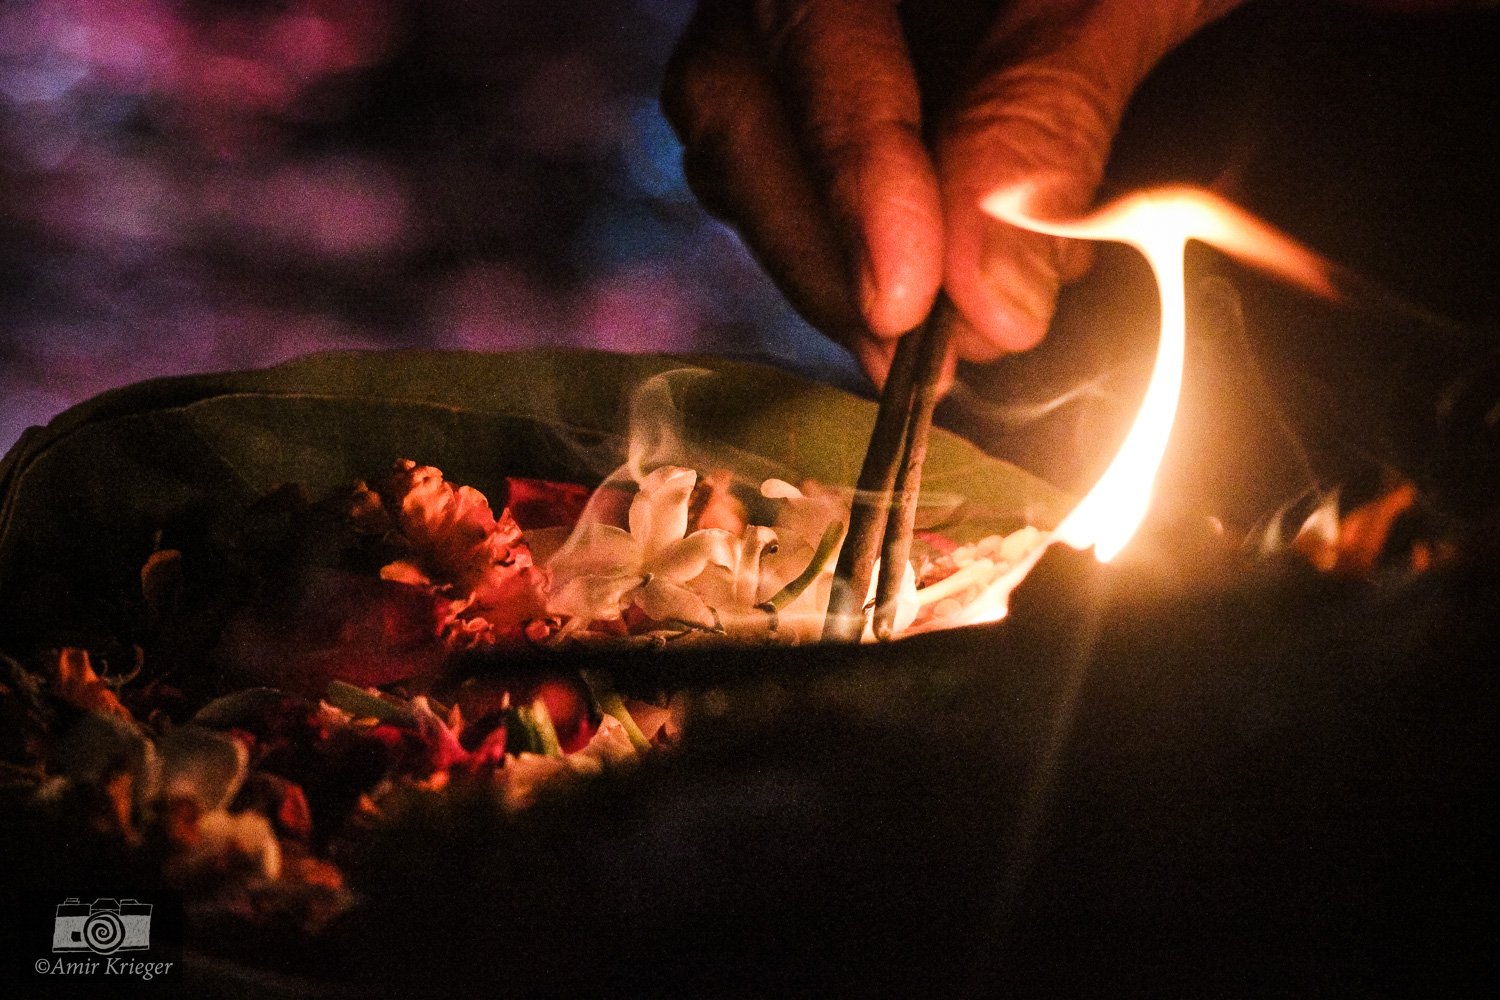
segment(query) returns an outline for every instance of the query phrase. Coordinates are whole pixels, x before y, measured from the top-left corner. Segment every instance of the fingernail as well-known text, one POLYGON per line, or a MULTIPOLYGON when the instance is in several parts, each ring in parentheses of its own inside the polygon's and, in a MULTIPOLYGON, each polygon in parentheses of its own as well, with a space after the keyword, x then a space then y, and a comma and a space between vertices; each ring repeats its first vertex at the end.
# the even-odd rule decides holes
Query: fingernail
POLYGON ((859 275, 861 313, 871 332, 879 338, 898 338, 923 319, 914 300, 916 279, 906 261, 888 259, 884 274, 875 268, 872 261, 866 258, 859 275))

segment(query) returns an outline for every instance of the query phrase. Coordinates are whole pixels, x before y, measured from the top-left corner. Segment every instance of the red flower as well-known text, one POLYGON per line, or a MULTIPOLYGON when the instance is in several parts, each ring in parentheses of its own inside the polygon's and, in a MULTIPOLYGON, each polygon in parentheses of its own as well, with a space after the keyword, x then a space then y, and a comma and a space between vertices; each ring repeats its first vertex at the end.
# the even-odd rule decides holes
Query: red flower
POLYGON ((316 697, 335 679, 369 687, 435 675, 446 653, 440 638, 445 602, 429 589, 322 567, 312 567, 303 572, 291 592, 237 611, 226 626, 215 654, 222 666, 255 682, 316 697))
MULTIPOLYGON (((406 551, 406 557, 381 569, 386 580, 428 587, 447 600, 439 630, 449 648, 523 643, 526 624, 542 614, 542 576, 534 567, 519 525, 507 509, 495 517, 485 496, 469 486, 456 487, 445 481, 439 469, 402 459, 380 491, 392 536, 406 551)), ((357 523, 371 524, 369 503, 361 501, 352 513, 357 523)), ((533 488, 531 496, 540 497, 539 489, 533 488)))
POLYGON ((526 530, 559 527, 570 528, 577 523, 590 496, 590 489, 580 485, 535 479, 510 477, 507 481, 506 508, 520 526, 526 530))

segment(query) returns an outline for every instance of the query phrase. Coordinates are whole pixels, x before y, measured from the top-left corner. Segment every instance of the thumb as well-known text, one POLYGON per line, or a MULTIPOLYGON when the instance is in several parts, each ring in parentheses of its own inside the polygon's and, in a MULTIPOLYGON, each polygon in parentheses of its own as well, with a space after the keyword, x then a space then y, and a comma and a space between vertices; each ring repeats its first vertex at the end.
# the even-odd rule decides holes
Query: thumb
POLYGON ((1024 0, 1008 7, 991 32, 971 72, 971 81, 946 119, 939 138, 938 159, 946 227, 945 286, 965 321, 956 335, 955 346, 965 360, 982 361, 1034 346, 1046 333, 1061 282, 1080 276, 1088 264, 1087 245, 1023 231, 990 218, 979 209, 980 200, 997 190, 1025 181, 1037 192, 1028 205, 1041 217, 1078 215, 1091 205, 1124 109, 1140 81, 1172 47, 1234 5, 1235 1, 1167 0, 1155 3, 1120 0, 1024 0))

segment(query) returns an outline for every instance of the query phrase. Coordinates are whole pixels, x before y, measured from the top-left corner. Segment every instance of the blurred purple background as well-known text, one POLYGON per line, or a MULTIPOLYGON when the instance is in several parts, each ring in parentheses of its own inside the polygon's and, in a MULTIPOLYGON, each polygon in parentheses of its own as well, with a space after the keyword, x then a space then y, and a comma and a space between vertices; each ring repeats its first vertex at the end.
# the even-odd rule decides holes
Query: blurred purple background
MULTIPOLYGON (((0 451, 27 427, 103 390, 154 376, 262 366, 321 349, 429 347, 493 351, 542 344, 757 357, 842 385, 865 384, 850 359, 794 315, 729 229, 705 216, 683 185, 679 147, 657 104, 662 69, 694 0, 3 0, 0 4, 0 451)), ((1170 182, 1209 184, 1338 261, 1406 297, 1491 335, 1500 314, 1500 202, 1492 179, 1500 145, 1500 76, 1491 71, 1500 36, 1500 8, 1434 18, 1382 16, 1335 3, 1251 3, 1174 53, 1141 89, 1118 139, 1106 191, 1170 182)), ((1066 295, 1044 348, 964 375, 983 398, 1030 403, 1109 375, 1119 351, 1086 352, 1065 335, 1070 323, 1115 340, 1119 305, 1082 286, 1066 295)), ((1295 321, 1249 316, 1261 355, 1299 372, 1347 382, 1348 366, 1305 357, 1307 309, 1295 321)), ((1037 453, 1073 460, 1041 430, 961 421, 945 411, 941 418, 1024 465, 1037 453)), ((961 64, 974 32, 942 18, 953 52, 929 37, 929 77, 961 64)), ((1355 330, 1354 351, 1382 360, 1390 346, 1355 330)), ((1086 281, 1110 289, 1107 267, 1086 281)))
POLYGON ((692 7, 691 0, 516 0, 503 4, 464 0, 6 0, 0 14, 0 452, 31 424, 108 388, 160 375, 260 366, 322 349, 424 347, 497 350, 544 343, 637 351, 697 351, 768 358, 835 380, 857 379, 850 361, 792 314, 730 230, 704 216, 683 185, 677 143, 656 104, 662 66, 692 7))

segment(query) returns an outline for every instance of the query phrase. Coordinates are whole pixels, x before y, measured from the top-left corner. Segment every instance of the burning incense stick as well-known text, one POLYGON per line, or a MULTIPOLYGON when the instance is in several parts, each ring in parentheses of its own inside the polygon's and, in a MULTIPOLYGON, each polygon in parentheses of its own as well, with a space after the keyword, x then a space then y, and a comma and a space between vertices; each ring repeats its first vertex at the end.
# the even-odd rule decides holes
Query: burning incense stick
POLYGON ((925 323, 917 332, 919 340, 904 446, 897 471, 889 515, 886 521, 872 625, 876 638, 883 640, 892 637, 901 582, 909 560, 923 465, 925 460, 933 413, 939 397, 941 374, 949 348, 956 311, 947 296, 940 293, 925 323))
MULTIPOLYGON (((827 640, 858 641, 864 629, 864 609, 877 556, 885 540, 887 566, 900 553, 892 583, 883 581, 876 597, 876 607, 889 606, 893 615, 895 598, 910 548, 920 476, 937 390, 955 312, 947 297, 941 293, 926 321, 898 342, 857 485, 846 542, 840 553, 824 636, 827 640), (893 496, 898 490, 901 495, 893 505, 893 496)), ((883 618, 889 636, 891 616, 883 618)))

